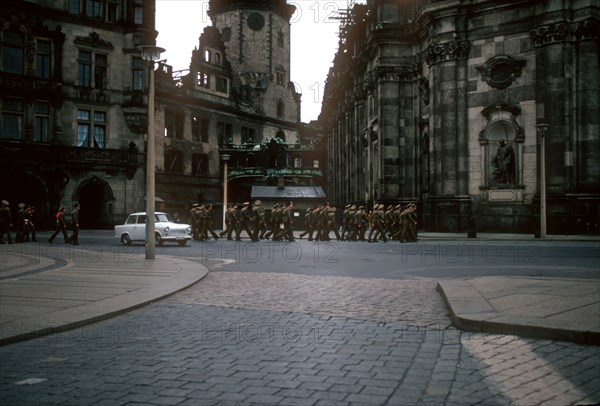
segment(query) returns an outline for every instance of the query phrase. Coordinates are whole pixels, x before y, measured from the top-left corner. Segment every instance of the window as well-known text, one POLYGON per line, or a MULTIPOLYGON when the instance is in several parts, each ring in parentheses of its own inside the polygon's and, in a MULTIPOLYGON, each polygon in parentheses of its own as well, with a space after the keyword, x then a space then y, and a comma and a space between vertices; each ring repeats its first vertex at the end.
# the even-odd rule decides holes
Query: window
POLYGON ((145 0, 133 0, 133 19, 135 24, 143 24, 144 20, 143 11, 143 1, 145 0))
POLYGON ((183 173, 183 153, 178 150, 173 149, 171 150, 166 150, 164 158, 165 166, 165 171, 173 173, 183 173))
POLYGON ((214 58, 215 64, 220 66, 221 64, 221 54, 217 52, 215 52, 214 58))
POLYGON ((142 91, 144 87, 144 77, 143 73, 144 61, 142 58, 134 57, 132 63, 132 89, 135 91, 142 91))
POLYGON ((92 87, 91 80, 92 53, 87 51, 80 51, 78 61, 78 82, 80 86, 87 87, 92 87))
POLYGON ((282 118, 284 117, 285 110, 285 106, 283 101, 278 101, 277 106, 277 117, 282 118))
POLYGON ((45 143, 49 142, 50 116, 50 107, 49 103, 45 102, 36 102, 35 109, 34 137, 34 142, 40 142, 45 143))
POLYGON ((204 61, 210 63, 211 63, 211 51, 209 50, 205 50, 204 53, 204 61))
POLYGON ((279 31, 277 37, 277 43, 278 47, 283 48, 284 48, 284 36, 283 32, 279 31))
POLYGON ((192 154, 192 176, 207 176, 209 173, 209 162, 208 155, 204 153, 199 154, 192 154))
POLYGON ((88 17, 97 18, 102 18, 102 4, 101 0, 87 0, 86 14, 88 17))
POLYGON ((217 122, 217 135, 219 140, 219 144, 230 144, 233 142, 232 135, 232 126, 230 123, 220 122, 221 121, 217 122))
POLYGON ((184 119, 183 117, 183 113, 166 110, 165 115, 165 137, 172 138, 183 139, 183 124, 184 119))
POLYGON ((2 50, 2 69, 4 73, 24 74, 24 67, 25 63, 24 59, 25 51, 25 39, 24 35, 17 31, 7 30, 4 34, 2 50))
POLYGON ((0 139, 16 140, 21 140, 23 137, 23 101, 19 99, 3 98, 2 101, 2 117, 0 139))
POLYGON ((209 80, 209 75, 205 73, 199 72, 197 74, 197 82, 198 86, 202 87, 209 88, 210 85, 209 80))
POLYGON ((69 12, 72 14, 76 14, 76 15, 80 14, 80 4, 81 0, 70 0, 69 5, 69 12))
POLYGON ((201 118, 195 115, 192 119, 192 137, 194 141, 199 141, 207 143, 209 136, 209 120, 205 118, 201 118))
POLYGON ((279 85, 283 86, 285 81, 285 71, 282 69, 278 68, 276 71, 276 83, 279 85))
POLYGON ((227 93, 228 91, 228 81, 227 79, 222 77, 218 77, 216 81, 216 90, 219 92, 223 93, 227 93))
POLYGON ((241 130, 241 144, 251 144, 255 142, 256 141, 254 136, 255 134, 255 129, 247 127, 242 127, 241 130))
POLYGON ((90 147, 103 149, 105 147, 106 127, 106 113, 100 111, 82 110, 78 110, 77 117, 77 146, 82 147, 90 147))
POLYGON ((117 1, 108 0, 106 7, 106 17, 107 21, 112 22, 117 22, 118 18, 118 7, 119 5, 117 1))
POLYGON ((103 54, 95 54, 95 62, 94 73, 95 71, 94 80, 94 87, 98 89, 106 89, 107 85, 107 65, 108 67, 107 59, 107 55, 103 54))
POLYGON ((51 75, 51 42, 44 40, 38 40, 36 46, 35 69, 35 73, 37 78, 49 79, 51 75))

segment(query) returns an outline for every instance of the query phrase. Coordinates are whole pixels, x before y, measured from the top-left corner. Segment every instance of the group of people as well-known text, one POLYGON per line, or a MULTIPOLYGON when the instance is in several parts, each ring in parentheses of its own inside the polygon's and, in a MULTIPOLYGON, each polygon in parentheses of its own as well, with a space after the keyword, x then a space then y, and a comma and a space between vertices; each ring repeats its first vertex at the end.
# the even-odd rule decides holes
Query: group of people
MULTIPOLYGON (((373 242, 395 240, 402 242, 417 242, 417 221, 416 204, 412 203, 404 205, 390 205, 386 208, 383 204, 375 204, 372 211, 367 212, 364 206, 351 204, 346 205, 342 217, 343 224, 340 230, 337 224, 337 209, 327 203, 306 209, 304 219, 305 229, 299 236, 300 240, 308 235, 308 241, 329 241, 332 231, 338 241, 362 241, 373 242)), ((259 199, 252 204, 246 201, 240 208, 236 203, 229 206, 225 213, 225 229, 218 234, 214 231, 213 224, 212 205, 193 204, 190 213, 189 221, 191 225, 193 238, 200 241, 207 240, 212 236, 215 240, 226 237, 230 240, 240 241, 244 232, 252 242, 264 239, 276 241, 294 241, 293 227, 294 202, 274 203, 267 220, 267 211, 259 199)))
POLYGON ((267 229, 266 211, 260 200, 256 200, 252 206, 250 202, 245 202, 238 214, 238 208, 237 204, 232 204, 227 210, 225 214, 225 228, 220 234, 221 238, 226 235, 228 240, 233 240, 233 233, 235 233, 235 240, 241 240, 241 235, 244 231, 252 241, 258 241, 261 239, 271 239, 274 241, 294 241, 293 228, 292 229, 293 217, 293 202, 283 203, 277 203, 273 205, 269 219, 270 229, 267 229))
POLYGON ((79 217, 80 203, 74 203, 73 208, 71 215, 71 223, 72 233, 70 237, 68 236, 67 229, 67 222, 65 216, 66 209, 64 206, 60 207, 55 215, 56 221, 56 229, 54 233, 53 233, 47 241, 52 245, 54 240, 59 233, 62 233, 64 240, 65 244, 79 245, 79 217))
POLYGON ((205 205, 193 204, 189 216, 189 221, 192 231, 192 239, 200 241, 207 240, 210 238, 209 233, 216 241, 219 237, 214 230, 213 223, 213 207, 209 204, 205 205))
MULTIPOLYGON (((35 212, 35 208, 31 205, 27 205, 24 203, 19 203, 16 219, 16 228, 15 243, 22 243, 32 241, 37 241, 36 236, 36 229, 33 219, 35 212)), ((10 207, 10 203, 6 200, 2 200, 0 207, 0 244, 13 244, 11 233, 11 229, 13 228, 13 219, 10 207), (5 243, 4 238, 5 234, 7 236, 7 240, 5 243)))
POLYGON ((326 203, 322 206, 318 206, 306 209, 305 220, 306 230, 300 234, 300 238, 308 235, 308 241, 329 241, 331 230, 338 241, 358 241, 377 242, 381 239, 384 243, 389 239, 405 242, 412 242, 417 241, 417 220, 416 205, 412 203, 405 205, 389 205, 386 210, 385 204, 375 204, 372 211, 367 212, 364 206, 351 204, 345 206, 342 217, 343 225, 339 233, 336 221, 336 208, 326 203))

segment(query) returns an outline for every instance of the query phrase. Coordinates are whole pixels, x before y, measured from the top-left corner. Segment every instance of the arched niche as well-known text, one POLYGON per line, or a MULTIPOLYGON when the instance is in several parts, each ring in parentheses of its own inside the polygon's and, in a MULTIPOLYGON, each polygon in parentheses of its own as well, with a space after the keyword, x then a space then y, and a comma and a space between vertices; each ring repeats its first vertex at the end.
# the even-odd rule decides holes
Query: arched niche
POLYGON ((491 106, 483 110, 482 114, 487 120, 486 126, 480 133, 479 139, 482 150, 483 163, 482 168, 482 182, 481 189, 489 191, 487 196, 489 200, 508 201, 522 200, 523 179, 522 160, 522 154, 524 138, 523 128, 517 123, 517 118, 520 113, 520 107, 504 104, 491 106))

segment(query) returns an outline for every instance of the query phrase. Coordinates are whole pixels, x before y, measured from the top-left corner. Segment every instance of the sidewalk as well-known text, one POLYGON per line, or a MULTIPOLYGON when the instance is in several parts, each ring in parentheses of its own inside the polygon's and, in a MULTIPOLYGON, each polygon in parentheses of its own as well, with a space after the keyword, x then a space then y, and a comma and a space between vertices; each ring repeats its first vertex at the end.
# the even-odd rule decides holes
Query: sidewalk
MULTIPOLYGON (((133 254, 120 246, 115 246, 115 252, 99 252, 90 247, 81 249, 68 245, 57 244, 53 245, 28 243, 15 245, 0 245, 0 346, 70 329, 111 317, 160 299, 188 287, 201 280, 209 271, 202 265, 175 257, 160 255, 153 261, 146 261, 143 255, 133 254)), ((450 280, 439 282, 438 287, 448 306, 455 326, 468 331, 496 333, 579 342, 600 345, 600 280, 586 280, 535 278, 483 277, 463 280, 450 280)), ((536 240, 533 235, 480 233, 470 241, 516 240, 536 240)), ((465 234, 420 233, 420 240, 452 239, 467 239, 465 234)), ((600 236, 551 236, 546 240, 561 241, 600 241, 600 236)))
POLYGON ((81 249, 68 245, 26 244, 0 245, 0 346, 75 328, 117 315, 158 300, 186 288, 202 279, 209 271, 202 265, 175 257, 159 255, 152 261, 145 260, 143 255, 126 253, 122 251, 102 252, 92 249, 81 249), (15 249, 27 245, 27 250, 15 249))

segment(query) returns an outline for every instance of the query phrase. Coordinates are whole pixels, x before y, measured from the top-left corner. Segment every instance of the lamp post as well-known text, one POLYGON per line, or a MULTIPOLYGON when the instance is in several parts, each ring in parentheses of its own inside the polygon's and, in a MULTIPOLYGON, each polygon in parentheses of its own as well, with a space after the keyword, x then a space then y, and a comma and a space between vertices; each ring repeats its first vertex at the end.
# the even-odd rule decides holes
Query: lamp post
POLYGON ((148 107, 147 140, 146 186, 146 214, 147 218, 145 252, 145 259, 150 260, 155 260, 155 245, 156 241, 155 234, 155 163, 154 122, 154 99, 155 95, 154 84, 154 62, 160 58, 160 54, 166 50, 154 45, 144 45, 139 47, 142 53, 142 58, 148 62, 149 68, 149 84, 148 107))
POLYGON ((227 229, 226 228, 226 214, 228 202, 228 162, 231 156, 227 154, 221 154, 221 158, 224 164, 223 196, 223 230, 227 229))
POLYGON ((540 137, 540 184, 540 238, 546 238, 546 220, 546 181, 545 158, 545 137, 547 134, 549 126, 548 124, 539 124, 535 126, 540 137))

